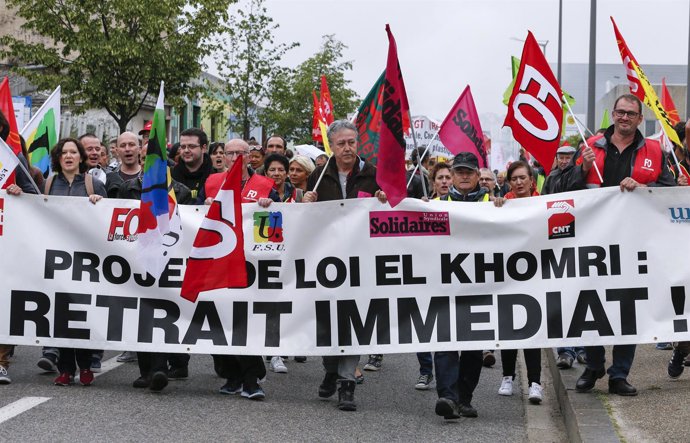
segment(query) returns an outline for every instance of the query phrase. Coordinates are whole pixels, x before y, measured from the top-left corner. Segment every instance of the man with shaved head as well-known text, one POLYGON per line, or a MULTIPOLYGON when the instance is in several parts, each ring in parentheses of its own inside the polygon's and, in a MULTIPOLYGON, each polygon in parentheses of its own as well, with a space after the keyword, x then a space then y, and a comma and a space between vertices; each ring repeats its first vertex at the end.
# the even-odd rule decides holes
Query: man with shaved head
POLYGON ((120 188, 126 181, 137 178, 142 172, 142 168, 140 162, 141 148, 141 144, 137 135, 131 132, 123 132, 117 139, 116 149, 118 158, 120 159, 120 165, 114 171, 107 174, 106 187, 109 198, 116 198, 120 188))

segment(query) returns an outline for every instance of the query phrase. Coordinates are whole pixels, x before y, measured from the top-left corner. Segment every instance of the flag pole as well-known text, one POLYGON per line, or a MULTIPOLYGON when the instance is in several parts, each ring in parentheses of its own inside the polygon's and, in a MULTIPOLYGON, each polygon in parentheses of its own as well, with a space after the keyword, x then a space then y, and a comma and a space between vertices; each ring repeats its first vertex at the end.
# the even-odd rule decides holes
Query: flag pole
MULTIPOLYGON (((38 195, 41 195, 42 193, 39 189, 28 170, 26 168, 21 161, 21 159, 18 159, 18 165, 27 177, 36 191, 38 195)), ((15 180, 16 182, 16 177, 15 180)))
MULTIPOLYGON (((409 117, 411 127, 410 128, 412 135, 414 147, 415 151, 417 148, 417 144, 415 132, 412 126, 413 122, 410 110, 408 108, 408 119, 409 117)), ((417 169, 421 163, 421 160, 427 152, 430 144, 428 144, 425 150, 423 155, 419 158, 416 166, 407 185, 406 190, 410 184, 415 174, 417 169)), ((421 181, 424 197, 428 200, 428 193, 426 187, 425 181, 422 175, 421 181)))
MULTIPOLYGON (((429 150, 431 145, 438 135, 438 130, 427 145, 422 155, 418 159, 417 163, 414 168, 412 172, 412 174, 408 182, 407 183, 407 187, 408 189, 415 175, 417 170, 421 164, 421 159, 425 158, 429 150)), ((424 181, 425 180, 422 180, 422 184, 425 190, 424 181)), ((425 195, 426 197, 426 193, 425 191, 425 195)))
MULTIPOLYGON (((564 95, 562 95, 563 101, 567 107, 569 112, 573 117, 576 123, 577 128, 580 135, 587 148, 589 148, 586 138, 580 126, 579 121, 575 117, 573 112, 569 104, 564 95)), ((593 165, 599 179, 603 185, 603 178, 595 161, 593 165)))
POLYGON ((571 112, 571 114, 574 119, 575 120, 580 123, 585 130, 587 132, 591 135, 589 136, 594 136, 595 134, 582 122, 573 114, 571 112))
POLYGON ((321 181, 324 176, 327 169, 329 163, 333 155, 329 156, 327 161, 323 168, 323 169, 314 187, 313 191, 316 192, 319 185, 321 181))

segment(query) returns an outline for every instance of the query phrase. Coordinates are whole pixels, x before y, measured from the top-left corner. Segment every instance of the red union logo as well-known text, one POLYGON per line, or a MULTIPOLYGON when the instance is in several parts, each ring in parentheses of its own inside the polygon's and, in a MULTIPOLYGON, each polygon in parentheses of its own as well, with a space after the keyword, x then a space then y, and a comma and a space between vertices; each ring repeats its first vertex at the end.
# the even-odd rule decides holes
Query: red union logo
POLYGON ((548 239, 554 239, 575 237, 575 229, 574 200, 571 199, 547 202, 547 210, 549 214, 548 223, 548 239))
POLYGON ((107 238, 108 241, 121 240, 132 242, 137 239, 137 230, 139 219, 139 208, 114 208, 111 218, 111 222, 108 233, 107 238), (137 222, 133 224, 135 218, 137 222))

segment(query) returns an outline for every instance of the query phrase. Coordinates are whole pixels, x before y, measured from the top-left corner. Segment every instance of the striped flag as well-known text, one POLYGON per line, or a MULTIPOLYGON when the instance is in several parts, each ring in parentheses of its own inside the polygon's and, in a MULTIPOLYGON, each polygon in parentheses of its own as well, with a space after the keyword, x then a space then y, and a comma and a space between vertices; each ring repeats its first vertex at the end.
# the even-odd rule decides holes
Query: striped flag
POLYGON ((50 150, 58 142, 60 135, 61 101, 61 87, 58 86, 28 123, 24 127, 21 131, 21 135, 25 138, 29 156, 28 159, 31 165, 40 169, 43 175, 47 177, 50 171, 50 150))
POLYGON ((167 264, 168 249, 181 241, 182 233, 182 227, 169 169, 167 163, 165 121, 164 98, 164 84, 162 81, 154 115, 144 166, 140 207, 140 220, 137 232, 138 236, 138 259, 148 273, 159 279, 167 264))

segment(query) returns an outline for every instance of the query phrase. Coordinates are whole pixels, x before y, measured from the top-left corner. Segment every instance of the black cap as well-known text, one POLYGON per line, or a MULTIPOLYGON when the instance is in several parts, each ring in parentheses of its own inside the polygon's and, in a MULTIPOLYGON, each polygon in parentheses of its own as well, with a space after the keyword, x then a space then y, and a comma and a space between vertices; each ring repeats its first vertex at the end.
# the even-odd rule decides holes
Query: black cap
POLYGON ((470 152, 461 152, 455 156, 453 160, 452 167, 453 169, 462 168, 466 168, 475 170, 479 170, 479 166, 478 161, 476 155, 470 152))

